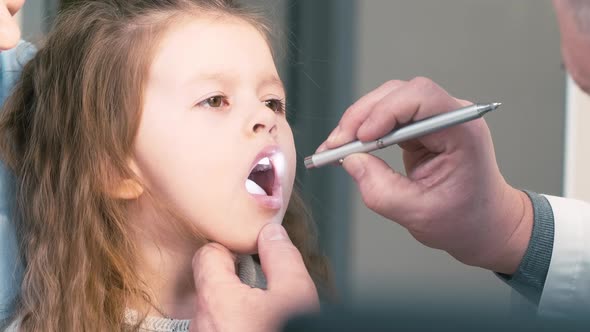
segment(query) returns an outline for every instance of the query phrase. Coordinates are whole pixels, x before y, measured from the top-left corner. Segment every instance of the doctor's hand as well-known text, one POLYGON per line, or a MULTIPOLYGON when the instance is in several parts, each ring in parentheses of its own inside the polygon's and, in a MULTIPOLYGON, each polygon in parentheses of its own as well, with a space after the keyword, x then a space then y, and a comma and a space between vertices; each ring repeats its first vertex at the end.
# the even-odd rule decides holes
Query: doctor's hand
POLYGON ((235 259, 228 249, 216 243, 207 244, 196 253, 193 259, 193 269, 197 296, 195 317, 191 323, 189 331, 278 331, 283 323, 293 315, 319 310, 319 300, 315 286, 305 266, 300 253, 291 242, 282 226, 277 224, 267 224, 260 233, 258 240, 258 250, 263 271, 267 279, 267 290, 252 288, 239 280, 235 270, 235 259))
MULTIPOLYGON (((402 225, 420 242, 430 247, 444 250, 463 263, 486 268, 498 272, 511 274, 515 272, 526 250, 532 230, 532 205, 526 194, 509 186, 499 171, 495 157, 492 139, 488 127, 483 119, 478 119, 401 144, 405 169, 405 175, 393 169, 380 159, 370 154, 355 154, 344 158, 343 167, 357 183, 365 204, 377 213, 402 225)), ((389 81, 367 94, 346 110, 338 125, 317 151, 337 147, 356 139, 367 141, 378 139, 399 126, 466 106, 472 103, 451 96, 439 86, 427 78, 416 78, 410 81, 389 81)))
POLYGON ((20 29, 15 17, 14 16, 22 6, 24 4, 24 0, 0 0, 0 50, 6 50, 16 46, 20 38, 20 29))

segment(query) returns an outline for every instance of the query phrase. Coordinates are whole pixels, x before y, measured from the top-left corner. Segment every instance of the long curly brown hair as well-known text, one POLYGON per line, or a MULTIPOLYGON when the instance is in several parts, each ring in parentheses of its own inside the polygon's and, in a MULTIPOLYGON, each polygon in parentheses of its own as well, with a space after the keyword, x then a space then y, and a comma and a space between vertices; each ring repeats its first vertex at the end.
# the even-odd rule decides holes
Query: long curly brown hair
MULTIPOLYGON (((0 118, 0 153, 17 177, 16 223, 19 248, 25 268, 24 277, 13 320, 20 320, 20 331, 104 331, 127 330, 123 319, 126 306, 131 298, 141 298, 153 302, 136 268, 137 249, 128 231, 126 202, 112 197, 109 191, 115 181, 135 177, 128 165, 143 103, 142 97, 149 67, 158 41, 175 19, 185 15, 218 14, 238 18, 253 25, 268 37, 268 28, 260 16, 241 7, 231 0, 101 0, 83 2, 62 13, 44 45, 24 68, 21 78, 7 102, 0 118)), ((311 274, 317 282, 328 283, 329 273, 325 257, 319 253, 313 224, 299 196, 295 193, 292 197, 283 223, 302 255, 311 274)))

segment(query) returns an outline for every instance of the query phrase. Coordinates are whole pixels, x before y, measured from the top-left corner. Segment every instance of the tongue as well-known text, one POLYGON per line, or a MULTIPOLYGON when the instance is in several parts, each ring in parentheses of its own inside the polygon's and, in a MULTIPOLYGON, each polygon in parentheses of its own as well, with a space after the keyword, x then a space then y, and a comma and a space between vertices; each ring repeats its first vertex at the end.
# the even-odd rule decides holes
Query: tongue
POLYGON ((248 192, 252 194, 261 195, 267 195, 263 188, 261 188, 258 184, 253 181, 249 179, 247 179, 245 183, 245 186, 248 192))

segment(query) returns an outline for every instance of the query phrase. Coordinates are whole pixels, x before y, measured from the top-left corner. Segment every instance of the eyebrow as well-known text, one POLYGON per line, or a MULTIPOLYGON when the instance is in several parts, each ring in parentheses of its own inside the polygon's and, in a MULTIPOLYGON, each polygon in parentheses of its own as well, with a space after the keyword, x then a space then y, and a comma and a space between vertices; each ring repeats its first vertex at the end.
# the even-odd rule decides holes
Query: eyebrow
POLYGON ((279 87, 281 90, 285 91, 285 88, 281 79, 276 76, 272 75, 262 80, 261 86, 268 85, 273 85, 279 87))
MULTIPOLYGON (((233 77, 229 75, 222 73, 205 73, 207 74, 202 74, 194 76, 187 81, 186 85, 191 85, 197 82, 202 81, 217 81, 226 82, 230 81, 233 77)), ((272 74, 265 77, 260 81, 259 86, 274 86, 279 88, 283 91, 285 91, 284 85, 281 79, 275 75, 272 74)))

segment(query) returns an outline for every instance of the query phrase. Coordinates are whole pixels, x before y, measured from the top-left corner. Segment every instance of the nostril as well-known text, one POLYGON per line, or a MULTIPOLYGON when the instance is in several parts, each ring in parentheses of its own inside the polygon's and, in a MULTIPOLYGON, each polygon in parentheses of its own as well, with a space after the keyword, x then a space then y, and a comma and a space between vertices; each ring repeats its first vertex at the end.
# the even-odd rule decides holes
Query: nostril
POLYGON ((255 132, 259 132, 257 131, 262 130, 265 128, 265 125, 261 124, 255 124, 253 128, 254 133, 255 132))

